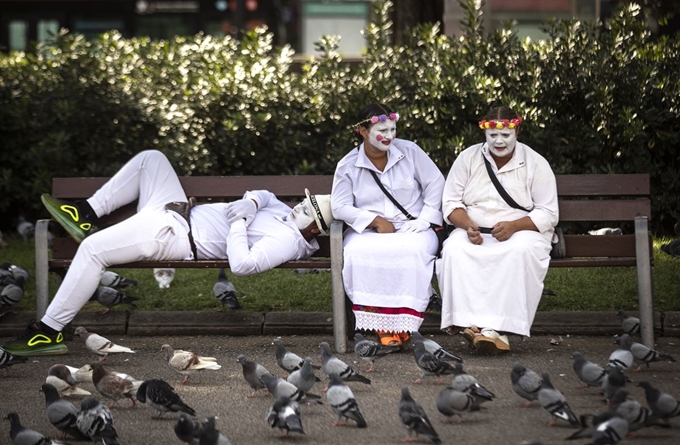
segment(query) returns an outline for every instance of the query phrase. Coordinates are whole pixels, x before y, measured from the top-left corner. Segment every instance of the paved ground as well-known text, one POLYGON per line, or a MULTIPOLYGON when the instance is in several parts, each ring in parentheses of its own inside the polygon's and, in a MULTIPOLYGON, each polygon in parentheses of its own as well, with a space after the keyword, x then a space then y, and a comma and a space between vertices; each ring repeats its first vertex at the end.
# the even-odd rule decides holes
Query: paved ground
MULTIPOLYGON (((272 337, 183 336, 179 337, 137 337, 112 335, 111 339, 134 349, 138 353, 110 356, 104 364, 110 369, 127 373, 139 379, 162 378, 172 384, 183 399, 202 416, 213 414, 218 415, 217 427, 235 444, 270 444, 293 443, 322 444, 397 444, 406 435, 397 415, 401 386, 409 386, 414 397, 427 411, 444 443, 457 444, 519 444, 528 439, 538 439, 545 445, 567 443, 563 439, 574 431, 565 424, 551 427, 545 423, 550 419, 540 406, 520 408, 522 400, 511 390, 509 374, 512 363, 518 361, 537 372, 548 371, 556 387, 562 391, 577 414, 601 412, 606 408, 600 397, 592 390, 577 389, 579 382, 572 371, 570 353, 575 350, 583 351, 590 360, 603 364, 615 346, 611 337, 562 337, 562 344, 552 345, 550 336, 536 336, 522 341, 513 337, 513 353, 500 357, 480 357, 468 350, 461 337, 435 336, 436 341, 465 358, 465 369, 499 397, 484 410, 465 416, 461 425, 444 424, 435 406, 435 397, 445 387, 430 376, 419 386, 411 383, 419 374, 411 350, 389 356, 376 363, 376 372, 367 375, 373 380, 372 386, 350 383, 368 425, 367 429, 330 426, 335 418, 328 406, 302 406, 302 420, 307 435, 282 439, 278 430, 269 429, 264 418, 273 400, 263 392, 254 399, 245 398, 250 390, 243 379, 236 356, 242 353, 279 375, 284 372, 276 365, 272 337), (160 351, 162 343, 217 358, 223 369, 195 376, 189 385, 179 385, 181 377, 167 366, 160 351)), ((71 351, 67 356, 35 358, 29 364, 12 367, 10 376, 0 375, 0 414, 3 418, 8 412, 17 411, 24 424, 45 434, 56 436, 56 431, 45 418, 43 396, 38 390, 50 366, 59 362, 79 367, 94 360, 77 338, 68 343, 71 351)), ((128 409, 129 403, 123 402, 113 413, 121 444, 180 444, 173 431, 177 415, 167 415, 161 420, 151 419, 154 412, 147 404, 128 409)), ((680 363, 654 363, 652 367, 630 375, 634 381, 648 380, 664 391, 680 397, 680 363)), ((623 442, 634 444, 675 445, 680 443, 680 418, 674 418, 671 429, 648 429, 623 442)), ((299 355, 313 357, 318 364, 320 358, 318 344, 322 341, 332 342, 331 335, 284 336, 284 344, 299 355)), ((680 340, 676 338, 659 338, 657 348, 680 359, 680 340)), ((0 428, 0 445, 9 444, 8 423, 2 421, 0 428)), ((644 405, 644 392, 633 384, 629 384, 632 395, 644 405)), ((353 353, 338 356, 348 362, 356 362, 353 353)), ((90 383, 82 386, 101 398, 90 383)), ((326 378, 322 377, 323 382, 313 389, 318 395, 326 378)), ((78 407, 80 401, 71 399, 78 407)))

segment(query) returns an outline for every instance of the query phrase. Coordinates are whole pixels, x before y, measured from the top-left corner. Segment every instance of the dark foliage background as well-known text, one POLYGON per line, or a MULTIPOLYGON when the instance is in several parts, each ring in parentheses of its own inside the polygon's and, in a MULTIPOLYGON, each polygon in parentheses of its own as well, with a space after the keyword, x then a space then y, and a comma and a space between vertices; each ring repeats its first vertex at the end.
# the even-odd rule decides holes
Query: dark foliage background
POLYGON ((461 2, 467 14, 461 39, 443 36, 436 25, 413 28, 403 44, 392 45, 391 1, 374 4, 374 22, 366 29, 367 53, 362 64, 345 64, 338 52, 337 37, 327 36, 318 41, 319 56, 294 69, 292 49, 272 47, 272 35, 263 29, 248 34, 243 41, 199 35, 167 41, 125 39, 112 31, 91 42, 63 31, 50 45, 40 45, 32 53, 0 55, 0 214, 0 228, 14 227, 19 213, 33 219, 47 215, 40 207, 39 194, 49 191, 52 176, 110 176, 133 154, 151 147, 165 152, 182 175, 332 174, 337 161, 355 145, 351 127, 359 110, 370 101, 385 101, 400 112, 399 135, 420 143, 446 175, 458 152, 484 137, 475 124, 490 107, 506 103, 526 118, 519 138, 546 156, 557 173, 651 173, 653 196, 653 227, 658 235, 668 233, 680 214, 680 160, 676 150, 680 137, 680 47, 677 36, 651 39, 638 5, 624 6, 608 24, 587 24, 574 21, 556 21, 545 24, 552 40, 541 42, 522 41, 509 29, 486 33, 481 12, 470 0, 461 2))

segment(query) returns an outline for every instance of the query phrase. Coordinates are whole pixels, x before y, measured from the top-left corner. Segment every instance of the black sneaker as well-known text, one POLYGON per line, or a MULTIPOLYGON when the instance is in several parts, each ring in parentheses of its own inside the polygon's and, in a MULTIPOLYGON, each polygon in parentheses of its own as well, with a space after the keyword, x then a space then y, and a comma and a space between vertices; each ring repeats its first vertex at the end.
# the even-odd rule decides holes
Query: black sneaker
POLYGON ((29 323, 25 332, 15 340, 3 346, 5 350, 13 355, 21 357, 56 355, 63 355, 68 353, 68 348, 63 342, 64 338, 60 331, 55 334, 48 334, 42 330, 39 323, 34 320, 29 323))

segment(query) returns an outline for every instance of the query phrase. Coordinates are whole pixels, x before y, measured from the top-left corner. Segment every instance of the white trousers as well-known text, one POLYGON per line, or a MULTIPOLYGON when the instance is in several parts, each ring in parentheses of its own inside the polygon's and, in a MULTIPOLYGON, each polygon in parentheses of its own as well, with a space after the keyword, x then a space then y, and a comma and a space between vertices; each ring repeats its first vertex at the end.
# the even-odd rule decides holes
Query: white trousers
POLYGON ((102 274, 108 266, 138 261, 182 260, 191 257, 191 249, 186 227, 170 212, 164 209, 165 204, 175 201, 186 202, 187 197, 174 170, 165 155, 159 151, 149 150, 136 155, 87 201, 99 217, 106 215, 125 205, 138 200, 137 213, 124 221, 94 233, 84 239, 80 245, 69 269, 54 298, 41 321, 55 330, 61 331, 88 301, 98 287, 102 274))
POLYGON ((445 242, 441 255, 436 264, 436 271, 442 298, 441 329, 451 326, 468 327, 473 325, 528 336, 542 295, 543 283, 549 265, 552 233, 543 234, 532 231, 518 231, 506 241, 499 242, 489 234, 483 234, 483 244, 475 245, 470 242, 464 229, 455 229, 445 242))

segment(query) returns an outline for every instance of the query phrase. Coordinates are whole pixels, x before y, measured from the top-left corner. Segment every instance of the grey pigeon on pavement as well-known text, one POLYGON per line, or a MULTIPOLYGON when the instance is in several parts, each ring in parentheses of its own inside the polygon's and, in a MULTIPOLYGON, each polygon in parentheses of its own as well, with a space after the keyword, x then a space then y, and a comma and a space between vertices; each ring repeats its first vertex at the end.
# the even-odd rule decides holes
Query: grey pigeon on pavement
POLYGON ((322 404, 320 396, 314 394, 306 393, 300 390, 294 385, 283 379, 274 376, 270 374, 266 374, 261 377, 271 395, 276 399, 280 397, 285 397, 293 401, 314 404, 322 404))
POLYGON ((11 366, 18 364, 23 364, 28 361, 28 357, 18 357, 13 355, 7 351, 0 347, 0 369, 5 369, 5 374, 9 376, 9 370, 11 366))
POLYGON ((614 412, 626 419, 629 424, 630 432, 635 431, 644 427, 657 426, 667 428, 671 425, 664 419, 657 419, 653 418, 651 410, 643 406, 629 396, 629 392, 623 388, 619 388, 610 401, 610 411, 614 412))
POLYGON ((300 390, 306 393, 310 391, 315 383, 320 380, 314 373, 312 365, 312 360, 310 357, 306 357, 303 362, 303 366, 299 369, 289 374, 286 380, 296 386, 300 390))
POLYGON ((146 379, 138 388, 136 395, 137 400, 142 403, 147 403, 153 408, 159 412, 158 420, 167 412, 183 412, 192 416, 197 415, 194 410, 183 402, 172 386, 162 379, 146 379))
POLYGON ((286 437, 291 432, 295 432, 305 434, 302 424, 300 414, 299 404, 282 395, 276 399, 267 414, 267 418, 266 419, 271 428, 278 427, 286 437))
POLYGON ((370 340, 364 338, 362 334, 358 333, 355 333, 355 337, 354 352, 360 360, 364 361, 367 366, 366 372, 374 372, 374 361, 377 359, 393 352, 399 351, 401 347, 393 347, 381 345, 380 343, 370 340))
POLYGON ((105 360, 108 354, 117 353, 135 353, 132 349, 124 346, 118 345, 106 338, 95 333, 88 332, 84 327, 80 326, 75 329, 74 335, 81 337, 84 340, 86 348, 91 352, 97 355, 101 356, 100 361, 105 360))
POLYGON ((625 371, 631 367, 634 361, 634 356, 630 350, 631 344, 630 336, 627 334, 623 334, 618 339, 619 347, 610 354, 606 368, 618 367, 623 371, 625 371))
POLYGON ((94 442, 102 443, 106 445, 118 445, 118 440, 117 432, 113 424, 113 419, 110 411, 107 407, 91 396, 83 398, 81 403, 80 410, 77 417, 77 426, 80 432, 94 442))
POLYGON ((9 434, 13 445, 42 445, 59 444, 63 442, 56 442, 36 431, 25 427, 21 423, 18 414, 14 412, 10 412, 5 418, 10 421, 10 430, 9 434))
POLYGON ((280 338, 276 338, 272 343, 277 347, 275 352, 277 364, 284 370, 288 373, 290 373, 299 369, 302 367, 304 361, 301 357, 294 353, 288 350, 283 344, 280 338))
POLYGON ((620 368, 613 368, 607 369, 606 374, 602 381, 602 390, 603 394, 607 401, 610 401, 619 388, 624 388, 626 384, 627 378, 623 372, 620 368))
POLYGON ((571 355, 573 359, 573 368, 576 375, 585 385, 583 388, 588 387, 595 387, 602 388, 602 382, 606 375, 605 369, 598 365, 587 360, 582 353, 575 351, 571 355))
POLYGON ((649 407, 652 411, 653 417, 661 419, 669 419, 680 415, 680 401, 671 395, 653 387, 649 382, 641 381, 637 386, 644 388, 646 400, 649 407))
POLYGON ((471 394, 476 400, 478 404, 491 400, 496 397, 495 394, 490 391, 480 384, 475 377, 465 372, 461 363, 454 363, 454 376, 451 387, 459 391, 471 394))
POLYGON ((401 422, 406 428, 409 436, 401 441, 412 441, 414 434, 416 439, 419 435, 423 435, 430 439, 435 444, 440 444, 441 440, 438 435, 428 417, 424 409, 414 400, 410 394, 408 387, 402 387, 402 392, 398 412, 401 422))
POLYGON ((55 364, 49 368, 47 377, 45 382, 54 386, 57 390, 60 396, 64 397, 73 396, 87 396, 92 394, 88 391, 82 389, 77 386, 78 383, 70 369, 65 364, 55 364))
POLYGON ((328 388, 326 393, 326 397, 329 404, 334 413, 338 416, 338 420, 333 422, 332 426, 347 425, 347 421, 342 418, 355 421, 358 428, 366 428, 367 424, 361 413, 357 402, 352 391, 340 378, 337 374, 330 374, 328 388))
POLYGON ((463 363, 463 359, 456 355, 446 350, 435 341, 425 337, 421 335, 417 330, 411 333, 412 342, 422 341, 424 345, 426 350, 430 353, 434 355, 439 359, 444 360, 451 360, 463 363))
POLYGON ((416 341, 414 344, 414 356, 416 364, 422 371, 419 377, 412 383, 420 383, 425 376, 430 376, 434 375, 438 377, 442 375, 450 375, 455 373, 454 367, 447 362, 438 358, 433 354, 426 351, 422 341, 416 341))
POLYGON ((199 441, 199 445, 231 445, 231 442, 220 431, 216 429, 215 420, 215 416, 208 416, 204 424, 204 429, 200 437, 199 441))
POLYGON ((24 295, 24 284, 25 280, 22 275, 14 280, 14 282, 6 285, 0 292, 0 318, 9 312, 12 312, 22 299, 24 295))
POLYGON ((178 349, 173 349, 169 344, 163 344, 161 349, 169 366, 177 372, 185 376, 180 383, 184 385, 188 383, 191 375, 198 372, 206 370, 217 370, 221 369, 221 365, 217 364, 216 358, 210 357, 200 356, 190 351, 186 351, 178 349))
POLYGON ((517 362, 512 365, 511 376, 512 387, 516 394, 525 399, 526 401, 521 404, 522 407, 531 407, 531 402, 537 400, 539 391, 542 385, 542 380, 540 376, 530 369, 525 368, 521 363, 517 362))
POLYGON ((218 274, 218 278, 213 287, 213 294, 221 304, 223 310, 225 306, 229 306, 233 310, 241 309, 241 306, 238 300, 238 296, 235 287, 227 278, 224 268, 220 268, 218 274))
POLYGON ((543 372, 542 377, 543 383, 539 391, 538 396, 539 402, 545 411, 549 413, 551 417, 549 425, 554 426, 557 418, 567 421, 571 426, 575 427, 579 426, 579 421, 571 409, 566 399, 562 393, 552 385, 548 372, 543 372))
POLYGON ((320 344, 322 359, 322 371, 328 376, 334 373, 338 374, 341 379, 345 381, 355 381, 367 384, 371 384, 371 380, 359 374, 350 366, 332 354, 330 348, 329 344, 325 342, 321 342, 320 344))
POLYGON ((199 445, 200 438, 204 430, 204 424, 191 419, 184 413, 180 413, 179 417, 174 429, 177 438, 183 442, 193 445, 199 445))
POLYGON ((649 348, 643 344, 637 342, 631 341, 630 348, 630 352, 632 353, 634 361, 639 367, 635 370, 639 370, 642 364, 646 364, 646 367, 649 367, 650 363, 663 361, 672 362, 676 361, 672 356, 653 349, 649 348))
POLYGON ((436 401, 436 405, 439 412, 446 417, 445 423, 449 423, 453 421, 452 417, 456 416, 456 423, 460 424, 462 420, 461 413, 477 411, 481 408, 474 397, 470 394, 461 392, 451 387, 446 387, 439 394, 436 401))
POLYGON ((593 439, 588 445, 595 445, 616 444, 626 437, 629 431, 629 427, 628 422, 621 416, 611 411, 607 411, 597 415, 585 415, 581 416, 580 421, 581 428, 564 440, 574 440, 586 438, 593 439))
POLYGON ((628 315, 622 310, 619 310, 617 314, 621 322, 621 326, 624 333, 632 336, 638 334, 640 329, 640 319, 636 317, 628 315))
POLYGON ((131 399, 133 408, 136 405, 135 396, 138 389, 142 382, 130 380, 119 376, 105 369, 103 365, 99 362, 95 362, 90 365, 93 370, 93 382, 96 389, 101 395, 114 401, 111 407, 115 406, 120 399, 124 397, 131 399))
POLYGON ((268 370, 263 366, 253 361, 249 360, 242 354, 237 357, 237 361, 242 365, 243 375, 246 381, 254 391, 247 396, 249 398, 255 397, 256 392, 267 387, 261 377, 266 374, 270 374, 268 370))
POLYGON ((138 282, 134 280, 128 279, 119 274, 115 272, 106 270, 102 275, 100 279, 100 285, 109 287, 117 289, 132 286, 137 286, 138 282))
POLYGON ((89 301, 96 301, 107 308, 105 311, 101 312, 102 315, 107 313, 115 306, 125 304, 129 305, 133 308, 137 307, 135 303, 137 299, 129 296, 122 292, 112 287, 104 286, 99 286, 95 291, 89 301))
POLYGON ((46 415, 51 424, 62 433, 62 439, 68 435, 76 439, 83 440, 87 439, 79 430, 76 424, 78 412, 78 409, 70 402, 62 399, 54 386, 48 383, 43 383, 40 389, 44 394, 46 405, 46 415))

